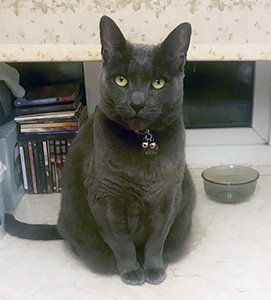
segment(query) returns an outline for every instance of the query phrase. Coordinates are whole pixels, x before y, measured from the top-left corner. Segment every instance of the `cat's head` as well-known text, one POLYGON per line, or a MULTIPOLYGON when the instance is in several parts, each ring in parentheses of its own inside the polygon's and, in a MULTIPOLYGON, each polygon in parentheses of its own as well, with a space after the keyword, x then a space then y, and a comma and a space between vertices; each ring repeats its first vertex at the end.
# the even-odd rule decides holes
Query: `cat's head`
POLYGON ((159 46, 134 45, 127 41, 116 24, 109 17, 103 16, 100 22, 100 29, 103 65, 100 78, 100 87, 101 97, 100 106, 108 118, 130 130, 137 132, 147 129, 161 129, 172 123, 182 112, 184 66, 189 45, 191 33, 191 27, 189 23, 183 23, 176 27, 159 46))

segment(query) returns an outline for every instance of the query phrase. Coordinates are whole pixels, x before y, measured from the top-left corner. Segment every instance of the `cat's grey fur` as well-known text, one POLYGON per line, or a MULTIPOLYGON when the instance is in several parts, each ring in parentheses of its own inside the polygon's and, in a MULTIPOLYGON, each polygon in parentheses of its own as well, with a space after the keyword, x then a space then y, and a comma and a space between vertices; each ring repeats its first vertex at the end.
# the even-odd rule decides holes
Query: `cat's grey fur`
POLYGON ((185 160, 185 137, 182 111, 184 66, 192 29, 188 23, 183 23, 173 30, 164 42, 157 46, 134 45, 126 41, 116 24, 109 18, 104 16, 100 23, 103 64, 100 77, 101 100, 93 115, 81 129, 71 145, 63 171, 61 212, 59 216, 57 228, 60 234, 93 271, 105 274, 119 273, 125 284, 140 285, 146 282, 157 284, 165 280, 167 263, 177 259, 182 251, 190 228, 195 197, 193 185, 185 160), (152 133, 159 148, 158 154, 153 157, 146 155, 141 145, 144 131, 148 129, 152 133), (116 84, 115 77, 122 75, 129 81, 126 86, 121 87, 116 84), (160 89, 153 88, 152 81, 159 78, 165 79, 165 85, 160 89))
POLYGON ((134 45, 127 42, 114 22, 107 17, 103 17, 100 24, 103 64, 100 79, 101 101, 92 117, 76 137, 69 151, 69 158, 64 166, 63 177, 62 204, 57 228, 64 238, 95 272, 119 273, 125 283, 136 285, 146 282, 157 284, 165 279, 167 262, 175 259, 182 247, 190 226, 194 199, 193 184, 185 162, 185 141, 182 108, 183 96, 183 68, 189 43, 191 30, 189 24, 182 24, 171 33, 164 43, 156 47, 152 46, 134 45), (141 145, 142 135, 137 133, 146 129, 150 130, 159 146, 159 154, 151 158, 145 155, 141 145), (167 81, 162 89, 156 90, 151 86, 152 80, 163 77, 167 81), (124 75, 128 80, 127 86, 121 87, 114 82, 116 75, 124 75), (136 252, 143 252, 144 261, 141 266, 137 258, 140 254, 136 252))

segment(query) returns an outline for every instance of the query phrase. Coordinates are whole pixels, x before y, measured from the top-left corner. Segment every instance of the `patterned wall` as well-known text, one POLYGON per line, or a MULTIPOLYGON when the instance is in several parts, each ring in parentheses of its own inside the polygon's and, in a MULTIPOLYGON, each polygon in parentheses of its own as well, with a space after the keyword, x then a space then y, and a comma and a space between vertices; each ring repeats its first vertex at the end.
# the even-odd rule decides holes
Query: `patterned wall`
POLYGON ((155 44, 161 42, 173 28, 182 22, 187 21, 193 25, 192 41, 188 56, 189 60, 271 60, 271 0, 134 0, 0 0, 0 61, 87 61, 100 59, 100 51, 98 25, 100 17, 105 14, 113 18, 128 39, 133 42, 155 44))

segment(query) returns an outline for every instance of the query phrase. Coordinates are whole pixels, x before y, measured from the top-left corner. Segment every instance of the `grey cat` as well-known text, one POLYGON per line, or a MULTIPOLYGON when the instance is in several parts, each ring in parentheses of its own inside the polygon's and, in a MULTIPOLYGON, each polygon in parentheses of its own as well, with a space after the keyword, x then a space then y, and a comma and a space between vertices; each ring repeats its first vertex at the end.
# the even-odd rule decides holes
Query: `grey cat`
MULTIPOLYGON (((101 100, 94 113, 80 130, 69 150, 68 157, 63 169, 62 200, 57 229, 53 226, 41 225, 38 230, 45 230, 45 239, 64 238, 71 247, 85 262, 92 271, 107 274, 118 274, 125 283, 133 285, 140 285, 146 282, 159 285, 166 277, 166 268, 168 263, 178 259, 184 247, 191 223, 195 197, 193 184, 185 160, 185 137, 183 119, 183 89, 184 67, 191 34, 191 26, 187 23, 181 24, 172 31, 163 43, 157 46, 133 45, 126 40, 117 25, 107 16, 101 18, 100 27, 102 50, 102 68, 100 76, 100 86, 101 100), (51 233, 47 236, 49 228, 51 233)), ((7 215, 7 226, 12 234, 27 238, 35 238, 35 233, 26 236, 26 227, 18 233, 18 221, 7 215)), ((36 239, 42 237, 37 233, 36 239)))

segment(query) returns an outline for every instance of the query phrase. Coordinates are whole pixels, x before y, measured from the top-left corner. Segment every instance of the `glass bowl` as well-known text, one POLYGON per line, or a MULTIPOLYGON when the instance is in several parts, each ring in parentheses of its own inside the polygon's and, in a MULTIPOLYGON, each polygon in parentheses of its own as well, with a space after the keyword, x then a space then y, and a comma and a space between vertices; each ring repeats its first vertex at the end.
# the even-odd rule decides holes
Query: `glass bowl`
POLYGON ((254 192, 259 174, 257 171, 249 167, 234 165, 223 165, 212 167, 207 169, 202 172, 202 176, 204 183, 205 190, 208 196, 212 199, 218 202, 229 203, 236 203, 244 201, 248 199, 254 192))

